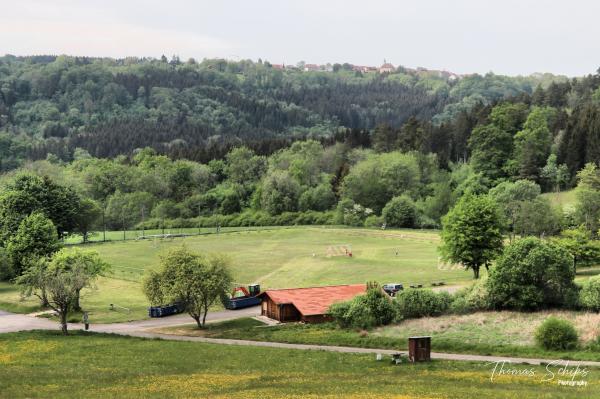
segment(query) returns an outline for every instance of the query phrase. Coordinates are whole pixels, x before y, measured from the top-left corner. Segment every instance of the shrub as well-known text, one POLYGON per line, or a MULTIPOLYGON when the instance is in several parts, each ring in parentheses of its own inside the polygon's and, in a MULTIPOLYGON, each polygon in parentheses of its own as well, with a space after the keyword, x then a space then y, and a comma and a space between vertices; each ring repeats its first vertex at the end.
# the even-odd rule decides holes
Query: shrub
POLYGON ((370 328, 376 325, 375 320, 370 312, 365 300, 365 296, 359 296, 350 301, 350 305, 345 315, 344 314, 345 321, 342 323, 349 327, 365 329, 370 328))
POLYGON ((383 222, 383 218, 379 216, 373 215, 371 215, 366 218, 364 222, 364 226, 367 227, 375 228, 379 228, 382 226, 383 222))
POLYGON ((369 216, 373 215, 373 210, 365 207, 349 199, 345 198, 345 199, 340 200, 336 209, 334 220, 336 224, 342 224, 350 226, 360 227, 364 226, 364 222, 369 216))
POLYGON ((263 211, 244 210, 245 212, 226 215, 201 216, 194 218, 158 219, 156 218, 148 219, 143 222, 136 225, 136 229, 161 229, 164 223, 164 228, 199 227, 215 227, 217 224, 223 227, 258 226, 291 225, 326 225, 334 223, 334 211, 322 212, 312 211, 293 213, 295 212, 285 212, 277 216, 272 216, 263 211))
POLYGON ((329 310, 329 314, 333 317, 340 327, 347 328, 351 327, 356 328, 370 328, 376 326, 385 325, 391 323, 396 317, 396 311, 394 306, 390 297, 375 286, 369 289, 365 295, 361 295, 356 297, 350 301, 333 304, 329 310))
POLYGON ((555 244, 530 237, 517 241, 506 247, 502 255, 491 270, 487 285, 489 292, 490 302, 494 307, 523 310, 533 310, 548 306, 570 306, 576 291, 572 256, 563 248, 555 244))
POLYGON ((440 227, 440 224, 435 221, 429 217, 425 215, 421 214, 418 214, 416 220, 416 227, 418 227, 424 229, 436 229, 440 227))
POLYGON ((1 247, 0 248, 0 281, 2 281, 6 280, 10 278, 12 274, 12 270, 10 260, 8 255, 5 249, 1 247))
POLYGON ((364 294, 356 297, 350 301, 333 304, 330 308, 329 313, 341 328, 348 328, 352 327, 357 328, 368 328, 373 327, 376 323, 367 305, 364 294))
POLYGON ((586 309, 596 311, 600 311, 600 276, 595 276, 586 281, 583 285, 579 297, 579 301, 582 307, 586 309))
POLYGON ((573 325, 569 321, 551 316, 546 319, 537 329, 535 335, 536 342, 542 347, 549 350, 567 350, 576 348, 578 341, 578 335, 573 325))
POLYGON ((455 293, 450 304, 449 309, 450 312, 456 314, 465 314, 470 313, 474 311, 469 305, 466 298, 466 294, 470 291, 470 287, 466 288, 460 290, 455 293))
POLYGON ((337 322, 339 326, 343 328, 347 328, 351 326, 351 321, 348 315, 353 301, 346 301, 342 302, 335 303, 331 305, 328 312, 331 317, 337 322))
POLYGON ((404 227, 411 228, 415 226, 417 216, 417 212, 415 204, 413 200, 407 196, 403 195, 403 196, 394 197, 383 207, 382 215, 387 225, 394 227, 404 227))
POLYGON ((378 286, 374 286, 367 291, 367 293, 364 297, 364 302, 372 317, 375 325, 386 325, 392 322, 396 316, 396 310, 391 298, 385 293, 378 286))
POLYGON ((589 342, 588 348, 592 351, 600 352, 600 335, 598 335, 590 344, 589 342))
POLYGON ((452 301, 450 305, 450 312, 458 314, 464 314, 482 310, 488 310, 490 307, 489 300, 489 296, 487 288, 487 279, 485 278, 479 280, 472 285, 456 292, 452 298, 452 301))
POLYGON ((286 225, 294 225, 296 220, 297 214, 292 212, 284 212, 275 217, 276 224, 279 225, 285 226, 286 225))
POLYGON ((441 314, 448 310, 451 300, 450 296, 446 291, 438 293, 428 289, 408 289, 397 294, 396 299, 398 315, 404 318, 416 318, 428 316, 436 316, 441 314))

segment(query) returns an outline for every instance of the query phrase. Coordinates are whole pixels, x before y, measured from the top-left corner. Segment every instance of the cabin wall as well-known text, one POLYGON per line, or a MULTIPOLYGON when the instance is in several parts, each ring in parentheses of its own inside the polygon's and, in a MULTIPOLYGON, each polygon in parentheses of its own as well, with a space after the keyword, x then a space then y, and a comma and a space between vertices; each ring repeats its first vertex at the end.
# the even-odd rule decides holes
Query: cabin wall
POLYGON ((265 296, 261 305, 261 315, 262 315, 281 322, 293 321, 297 321, 301 320, 301 315, 297 309, 291 304, 285 304, 277 305, 272 299, 267 296, 265 296))

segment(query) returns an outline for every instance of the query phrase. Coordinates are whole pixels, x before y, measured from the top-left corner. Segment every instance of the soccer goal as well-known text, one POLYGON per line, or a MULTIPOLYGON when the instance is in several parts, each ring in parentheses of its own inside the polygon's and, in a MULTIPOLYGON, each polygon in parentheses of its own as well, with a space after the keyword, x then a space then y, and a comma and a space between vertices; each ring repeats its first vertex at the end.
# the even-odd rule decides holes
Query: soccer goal
POLYGON ((352 249, 350 244, 340 244, 336 245, 331 245, 327 247, 326 256, 328 257, 343 256, 347 256, 352 257, 352 249))

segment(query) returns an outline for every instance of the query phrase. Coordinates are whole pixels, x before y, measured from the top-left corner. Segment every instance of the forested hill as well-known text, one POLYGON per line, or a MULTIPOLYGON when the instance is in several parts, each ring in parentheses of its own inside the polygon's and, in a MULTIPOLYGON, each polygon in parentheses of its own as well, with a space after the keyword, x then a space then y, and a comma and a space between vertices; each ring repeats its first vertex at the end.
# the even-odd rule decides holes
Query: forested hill
POLYGON ((187 158, 204 162, 223 155, 234 145, 244 144, 265 155, 287 145, 295 138, 326 138, 346 129, 370 129, 382 123, 398 128, 412 115, 422 121, 432 120, 438 124, 479 103, 487 104, 500 99, 532 92, 538 85, 547 86, 550 82, 563 79, 549 75, 510 78, 491 74, 458 77, 437 71, 398 69, 390 73, 352 71, 351 64, 333 65, 331 72, 306 72, 299 68, 283 68, 264 62, 211 60, 182 62, 177 59, 110 59, 44 56, 20 57, 0 56, 0 171, 16 167, 26 159, 42 159, 51 154, 66 161, 71 160, 75 149, 81 147, 96 157, 112 157, 122 154, 128 155, 138 148, 149 147, 175 158, 187 158))

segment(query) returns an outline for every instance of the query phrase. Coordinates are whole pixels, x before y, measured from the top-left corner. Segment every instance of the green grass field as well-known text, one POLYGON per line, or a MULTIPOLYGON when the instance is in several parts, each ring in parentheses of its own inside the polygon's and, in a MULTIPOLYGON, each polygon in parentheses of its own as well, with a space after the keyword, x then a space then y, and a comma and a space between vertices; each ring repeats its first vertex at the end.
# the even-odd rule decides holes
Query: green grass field
POLYGON ((227 321, 208 325, 206 329, 199 329, 193 324, 158 329, 157 331, 166 334, 279 342, 303 344, 312 344, 374 348, 405 349, 409 336, 432 335, 432 350, 440 352, 511 356, 534 357, 550 359, 568 359, 600 361, 600 345, 589 346, 600 334, 600 315, 595 313, 566 311, 549 311, 526 313, 506 311, 502 312, 482 312, 466 315, 449 315, 405 320, 398 324, 368 330, 342 329, 331 323, 313 324, 288 323, 270 327, 266 327, 263 323, 250 318, 227 321), (577 328, 580 338, 581 349, 567 351, 548 351, 538 347, 533 340, 535 330, 550 314, 571 320, 577 328))
MULTIPOLYGON (((293 227, 273 229, 212 234, 165 240, 140 240, 87 244, 82 248, 98 251, 103 259, 112 265, 114 272, 111 278, 100 278, 96 290, 84 292, 81 305, 89 311, 92 322, 112 322, 146 318, 147 299, 142 294, 140 282, 146 269, 158 267, 160 255, 172 248, 183 245, 192 250, 202 253, 220 252, 229 255, 232 261, 231 269, 235 282, 243 284, 260 283, 263 288, 281 288, 360 283, 373 280, 383 283, 392 282, 429 284, 435 281, 445 281, 448 285, 471 281, 471 273, 459 267, 448 267, 438 264, 437 248, 440 237, 436 231, 354 229, 326 227, 293 227), (346 244, 350 246, 353 256, 328 256, 328 247, 346 244), (130 310, 110 311, 109 306, 112 303, 130 310)), ((16 310, 35 307, 35 301, 19 302, 19 294, 16 288, 7 284, 0 284, 0 308, 16 310)))
POLYGON ((392 365, 388 358, 377 362, 374 355, 364 355, 268 348, 230 346, 185 342, 150 340, 106 335, 78 333, 65 338, 56 332, 0 334, 0 398, 107 398, 254 398, 471 398, 591 398, 600 396, 600 369, 589 369, 589 375, 576 379, 586 381, 588 386, 576 388, 558 385, 558 376, 549 381, 541 381, 549 376, 544 367, 512 365, 516 369, 533 369, 534 376, 497 375, 491 380, 492 364, 467 362, 434 361, 429 363, 392 365))

